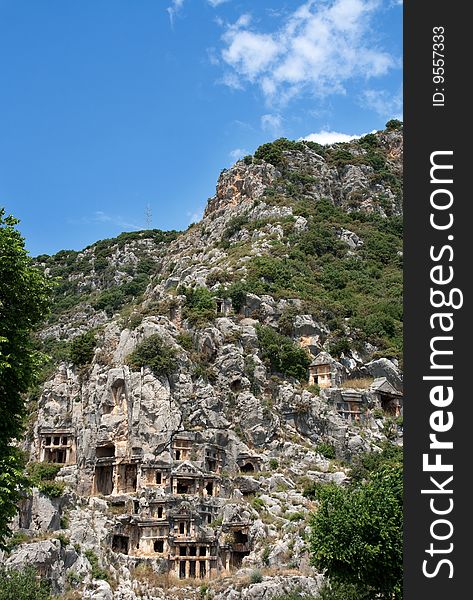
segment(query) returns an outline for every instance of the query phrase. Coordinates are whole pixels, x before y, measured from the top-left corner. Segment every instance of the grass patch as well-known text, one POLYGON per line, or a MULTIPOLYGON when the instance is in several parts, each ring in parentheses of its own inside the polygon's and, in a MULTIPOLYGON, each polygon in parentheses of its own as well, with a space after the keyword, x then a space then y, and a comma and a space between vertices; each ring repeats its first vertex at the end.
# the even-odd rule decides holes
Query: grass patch
POLYGON ((364 378, 359 378, 351 379, 343 381, 340 387, 346 389, 354 388, 355 389, 368 389, 375 379, 371 377, 366 377, 364 378))

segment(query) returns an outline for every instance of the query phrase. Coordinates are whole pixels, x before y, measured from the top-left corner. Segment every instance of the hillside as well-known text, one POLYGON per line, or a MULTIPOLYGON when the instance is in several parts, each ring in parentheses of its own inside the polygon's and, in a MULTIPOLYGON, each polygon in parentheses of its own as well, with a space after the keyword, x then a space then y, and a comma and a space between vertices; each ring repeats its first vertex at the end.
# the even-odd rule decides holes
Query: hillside
POLYGON ((263 146, 222 173, 201 221, 182 232, 142 231, 98 242, 80 252, 68 251, 37 257, 37 264, 57 280, 52 315, 38 335, 37 345, 51 357, 43 372, 43 382, 30 400, 30 425, 25 445, 38 487, 23 506, 16 526, 18 533, 5 562, 11 565, 34 563, 65 598, 164 599, 168 598, 267 599, 290 590, 315 595, 323 578, 310 566, 307 543, 309 515, 317 506, 304 489, 316 482, 346 483, 350 461, 362 452, 380 449, 385 441, 401 444, 402 375, 399 362, 402 350, 402 126, 393 120, 385 130, 346 144, 327 146, 281 139, 263 146))

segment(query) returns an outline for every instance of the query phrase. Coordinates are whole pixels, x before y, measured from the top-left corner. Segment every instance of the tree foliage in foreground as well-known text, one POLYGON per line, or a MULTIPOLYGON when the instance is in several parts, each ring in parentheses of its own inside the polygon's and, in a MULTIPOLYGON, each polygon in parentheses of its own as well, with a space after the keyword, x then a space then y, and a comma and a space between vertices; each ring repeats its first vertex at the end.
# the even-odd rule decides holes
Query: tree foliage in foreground
POLYGON ((311 522, 312 529, 310 543, 313 565, 325 571, 335 586, 354 586, 359 598, 382 598, 386 600, 400 600, 402 596, 403 502, 403 475, 401 462, 389 461, 370 473, 369 478, 348 488, 332 485, 319 487, 315 492, 320 505, 311 522))
POLYGON ((31 333, 48 311, 50 292, 50 286, 41 272, 34 266, 24 246, 24 240, 16 228, 18 221, 10 216, 4 217, 5 211, 0 208, 0 545, 9 532, 8 523, 16 512, 16 506, 20 497, 20 489, 24 482, 22 475, 24 464, 22 454, 10 444, 21 435, 25 413, 25 394, 34 383, 41 357, 32 347, 31 333))

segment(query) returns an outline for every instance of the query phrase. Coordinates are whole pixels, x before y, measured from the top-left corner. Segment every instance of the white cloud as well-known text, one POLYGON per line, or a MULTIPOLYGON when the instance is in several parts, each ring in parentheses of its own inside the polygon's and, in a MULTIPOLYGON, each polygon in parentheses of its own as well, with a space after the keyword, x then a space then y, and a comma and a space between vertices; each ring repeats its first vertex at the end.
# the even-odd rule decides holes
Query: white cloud
POLYGON ((245 14, 235 26, 230 27, 224 36, 224 40, 228 42, 228 46, 222 51, 222 57, 226 63, 232 65, 237 73, 246 77, 251 81, 258 75, 269 67, 278 52, 278 46, 271 36, 266 34, 256 34, 250 31, 242 30, 241 27, 245 27, 249 25, 249 20, 245 14))
POLYGON ((400 91, 394 95, 385 90, 368 89, 364 91, 360 99, 362 104, 374 111, 384 118, 393 118, 402 119, 402 92, 400 91))
POLYGON ((244 87, 239 78, 235 73, 227 72, 229 73, 225 73, 220 82, 235 90, 240 90, 244 89, 244 87))
POLYGON ((166 8, 167 13, 168 12, 171 24, 173 26, 175 18, 182 8, 184 3, 184 0, 172 0, 172 4, 166 8))
POLYGON ((266 114, 261 117, 261 126, 263 130, 269 132, 275 136, 279 135, 282 130, 282 119, 281 115, 277 114, 266 114))
POLYGON ((213 7, 216 7, 230 0, 207 0, 208 4, 209 4, 213 7))
POLYGON ((257 83, 269 102, 284 102, 306 91, 321 96, 333 93, 345 93, 345 86, 349 80, 357 78, 367 79, 384 75, 397 64, 393 57, 375 45, 370 30, 372 17, 381 4, 379 0, 328 0, 321 2, 308 0, 286 18, 284 23, 277 29, 271 32, 258 31, 246 13, 235 23, 228 26, 222 37, 224 44, 221 54, 230 74, 241 83, 257 83))
POLYGON ((240 148, 236 148, 232 150, 231 150, 229 154, 233 161, 236 161, 245 156, 249 155, 250 153, 248 150, 240 148))
POLYGON ((342 142, 348 142, 352 140, 357 139, 361 137, 366 134, 359 135, 355 135, 337 132, 335 131, 328 131, 323 129, 316 133, 312 133, 300 139, 302 140, 311 141, 324 145, 331 144, 342 142))

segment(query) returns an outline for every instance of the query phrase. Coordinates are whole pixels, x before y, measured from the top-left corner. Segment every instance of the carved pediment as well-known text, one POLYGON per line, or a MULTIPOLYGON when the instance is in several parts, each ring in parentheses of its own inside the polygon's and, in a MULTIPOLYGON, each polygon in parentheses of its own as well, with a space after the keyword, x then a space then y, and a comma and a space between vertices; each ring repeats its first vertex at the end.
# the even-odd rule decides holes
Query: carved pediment
POLYGON ((175 468, 173 469, 172 474, 180 476, 201 477, 203 476, 203 472, 197 467, 188 461, 184 461, 175 468))
POLYGON ((192 505, 188 502, 181 502, 178 506, 171 511, 171 515, 174 517, 189 517, 194 511, 192 505))
POLYGON ((402 396, 402 394, 398 391, 394 387, 387 379, 386 377, 382 377, 374 380, 371 386, 371 390, 377 392, 386 394, 394 396, 402 396))

